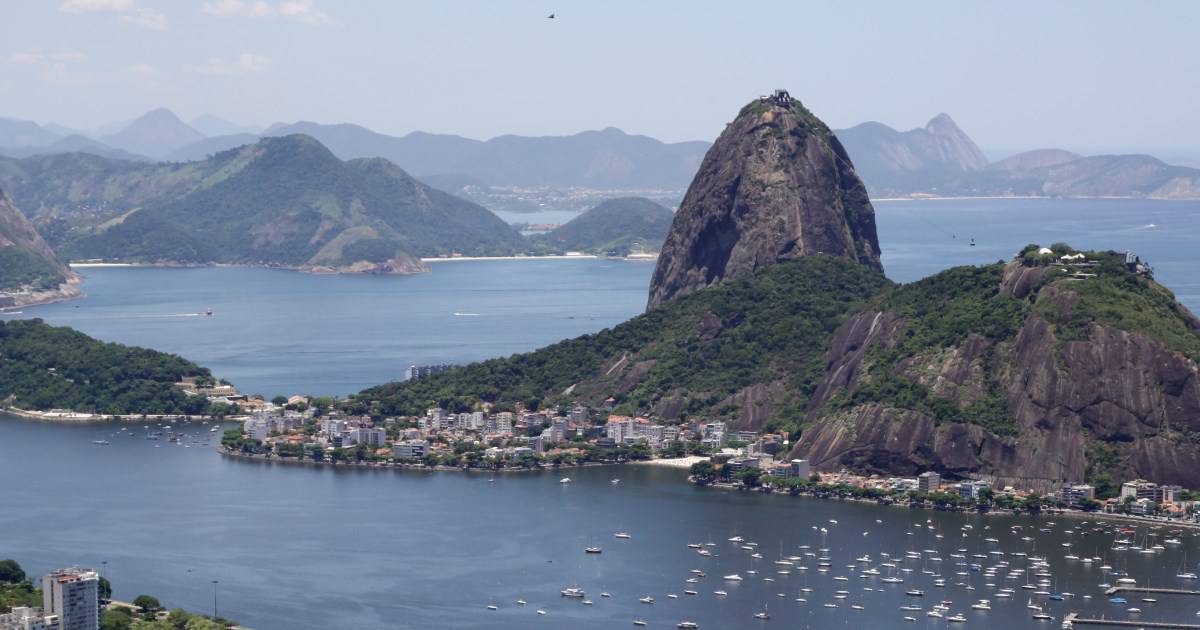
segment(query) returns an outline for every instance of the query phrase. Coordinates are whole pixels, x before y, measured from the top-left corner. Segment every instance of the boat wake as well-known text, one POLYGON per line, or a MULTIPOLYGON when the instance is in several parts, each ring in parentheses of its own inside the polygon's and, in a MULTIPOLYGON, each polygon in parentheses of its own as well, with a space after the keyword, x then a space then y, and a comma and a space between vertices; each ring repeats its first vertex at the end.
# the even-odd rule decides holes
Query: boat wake
POLYGON ((459 317, 477 317, 482 315, 480 313, 458 312, 453 312, 454 316, 459 317))

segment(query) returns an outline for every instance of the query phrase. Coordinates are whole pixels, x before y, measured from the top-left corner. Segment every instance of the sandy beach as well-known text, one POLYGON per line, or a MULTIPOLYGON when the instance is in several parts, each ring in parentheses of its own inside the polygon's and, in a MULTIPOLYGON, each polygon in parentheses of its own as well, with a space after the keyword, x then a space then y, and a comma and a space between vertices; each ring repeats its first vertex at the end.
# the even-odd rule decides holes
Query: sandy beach
POLYGON ((708 460, 708 458, 703 456, 686 456, 678 458, 665 458, 633 461, 629 462, 630 464, 643 465, 651 465, 675 468, 689 468, 695 463, 708 460))

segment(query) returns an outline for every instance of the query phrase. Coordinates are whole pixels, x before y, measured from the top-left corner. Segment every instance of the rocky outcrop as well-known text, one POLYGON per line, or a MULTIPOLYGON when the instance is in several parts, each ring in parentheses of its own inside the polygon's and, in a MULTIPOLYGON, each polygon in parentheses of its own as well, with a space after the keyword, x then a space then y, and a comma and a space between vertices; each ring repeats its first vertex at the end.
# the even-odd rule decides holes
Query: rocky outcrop
POLYGON ((4 191, 0 189, 0 309, 12 308, 67 299, 79 295, 79 277, 61 262, 25 216, 14 204, 4 191))
POLYGON ((759 269, 786 260, 819 253, 839 256, 881 270, 874 214, 865 189, 843 147, 827 126, 785 93, 747 104, 710 148, 675 217, 651 282, 649 308, 726 279, 748 276, 759 269))
MULTIPOLYGON (((1012 338, 988 339, 972 333, 955 346, 904 357, 892 369, 896 376, 924 385, 932 394, 965 408, 991 391, 1000 395, 1016 430, 999 435, 970 422, 937 424, 929 415, 903 406, 869 403, 849 407, 830 404, 836 394, 850 392, 873 376, 863 363, 903 339, 909 322, 893 313, 869 310, 846 321, 835 335, 827 357, 825 373, 809 404, 806 430, 790 456, 809 458, 817 468, 834 469, 846 466, 879 473, 910 473, 933 469, 952 476, 975 477, 1048 490, 1065 481, 1084 481, 1101 452, 1118 465, 1109 471, 1119 478, 1145 478, 1163 483, 1194 484, 1195 471, 1200 464, 1200 365, 1145 334, 1093 323, 1086 339, 1062 341, 1051 323, 1032 309, 1012 338)), ((1067 321, 1079 297, 1065 284, 1052 282, 1035 294, 1039 305, 1067 321)), ((1013 262, 1004 272, 1000 290, 1022 299, 1038 284, 1045 268, 1024 268, 1013 262)), ((1195 332, 1200 326, 1190 314, 1181 309, 1177 314, 1195 332)))

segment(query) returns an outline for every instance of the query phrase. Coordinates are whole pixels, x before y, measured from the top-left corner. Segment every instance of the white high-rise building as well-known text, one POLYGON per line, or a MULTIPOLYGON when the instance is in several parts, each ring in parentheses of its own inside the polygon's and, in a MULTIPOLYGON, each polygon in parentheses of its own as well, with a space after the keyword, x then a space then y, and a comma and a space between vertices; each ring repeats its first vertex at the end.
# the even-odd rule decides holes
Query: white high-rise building
POLYGON ((77 568, 59 569, 43 577, 43 611, 45 616, 56 615, 59 620, 58 630, 99 630, 99 576, 94 570, 77 568))

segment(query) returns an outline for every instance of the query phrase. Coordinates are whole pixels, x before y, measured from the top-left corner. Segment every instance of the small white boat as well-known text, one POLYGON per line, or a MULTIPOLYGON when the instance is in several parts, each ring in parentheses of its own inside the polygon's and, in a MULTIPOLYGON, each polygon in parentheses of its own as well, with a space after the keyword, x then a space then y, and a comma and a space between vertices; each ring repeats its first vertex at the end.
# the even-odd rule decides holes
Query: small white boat
POLYGON ((646 596, 639 598, 639 602, 646 604, 653 604, 656 600, 651 596, 646 596))
POLYGON ((561 484, 567 484, 571 483, 571 479, 569 477, 565 477, 559 480, 560 485, 561 484))
POLYGON ((620 539, 630 539, 631 537, 632 536, 628 533, 624 532, 619 532, 614 534, 614 537, 620 539))
POLYGON ((495 605, 487 605, 487 609, 493 611, 497 610, 499 608, 495 605))

